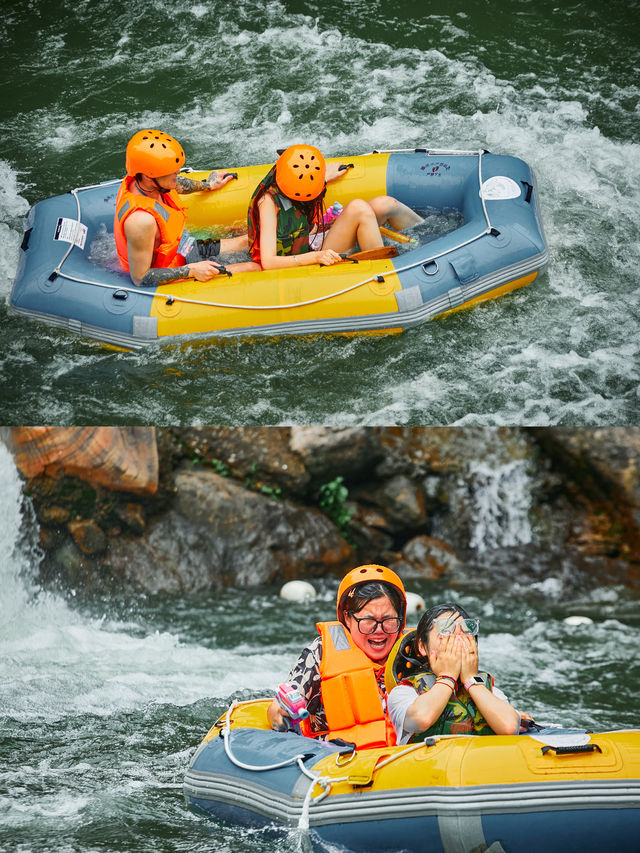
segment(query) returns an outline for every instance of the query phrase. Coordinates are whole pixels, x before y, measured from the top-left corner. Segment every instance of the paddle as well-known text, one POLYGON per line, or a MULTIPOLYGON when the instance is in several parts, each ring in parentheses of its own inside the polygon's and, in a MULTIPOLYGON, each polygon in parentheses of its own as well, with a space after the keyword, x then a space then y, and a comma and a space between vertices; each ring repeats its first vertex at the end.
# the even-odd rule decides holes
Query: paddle
POLYGON ((386 259, 395 257, 399 254, 397 248, 393 246, 383 246, 368 250, 360 251, 350 254, 341 254, 341 258, 346 261, 350 261, 356 263, 361 260, 371 260, 386 259))

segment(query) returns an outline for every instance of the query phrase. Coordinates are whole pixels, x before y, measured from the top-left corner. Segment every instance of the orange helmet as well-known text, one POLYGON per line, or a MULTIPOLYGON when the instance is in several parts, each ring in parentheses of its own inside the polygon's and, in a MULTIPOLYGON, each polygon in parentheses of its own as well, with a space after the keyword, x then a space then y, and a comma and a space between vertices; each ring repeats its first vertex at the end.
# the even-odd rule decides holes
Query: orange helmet
POLYGON ((403 611, 401 615, 404 621, 406 610, 406 596, 403 584, 399 576, 392 570, 384 566, 373 564, 368 564, 356 568, 350 571, 343 579, 339 587, 337 597, 337 614, 340 621, 342 616, 340 605, 343 596, 350 588, 362 583, 372 581, 385 582, 397 588, 401 595, 404 602, 403 611))
POLYGON ((126 170, 128 175, 133 175, 141 173, 151 178, 159 178, 173 173, 179 170, 185 163, 185 154, 180 144, 171 136, 161 131, 155 130, 144 130, 136 133, 129 141, 126 151, 126 170))
POLYGON ((315 199, 325 189, 325 180, 326 170, 324 157, 317 148, 307 145, 294 145, 289 147, 281 154, 276 163, 276 183, 281 192, 292 200, 309 201, 315 199))

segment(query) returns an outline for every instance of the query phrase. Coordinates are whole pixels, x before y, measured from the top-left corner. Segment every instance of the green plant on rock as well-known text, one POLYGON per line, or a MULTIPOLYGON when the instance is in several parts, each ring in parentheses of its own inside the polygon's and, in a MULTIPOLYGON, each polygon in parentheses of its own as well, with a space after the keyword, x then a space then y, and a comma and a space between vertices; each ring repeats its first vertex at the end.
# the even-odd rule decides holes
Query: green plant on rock
POLYGON ((229 478, 230 474, 229 470, 224 462, 216 458, 213 458, 209 461, 212 467, 220 476, 229 478))
POLYGON ((338 476, 331 481, 322 485, 319 490, 319 506, 337 526, 343 536, 347 538, 347 529, 351 519, 352 511, 346 507, 346 501, 348 497, 348 489, 344 484, 344 477, 338 476))
POLYGON ((281 499, 282 491, 280 487, 267 485, 258 481, 257 476, 258 464, 255 460, 251 465, 247 476, 245 479, 245 486, 250 489, 258 492, 266 496, 271 497, 277 500, 281 499))

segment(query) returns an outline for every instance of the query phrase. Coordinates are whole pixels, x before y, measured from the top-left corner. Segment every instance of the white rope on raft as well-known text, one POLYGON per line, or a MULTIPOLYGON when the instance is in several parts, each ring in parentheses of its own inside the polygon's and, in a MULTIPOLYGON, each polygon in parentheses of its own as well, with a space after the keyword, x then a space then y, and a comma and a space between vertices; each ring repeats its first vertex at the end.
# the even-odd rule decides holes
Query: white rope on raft
MULTIPOLYGON (((61 271, 61 267, 73 248, 74 244, 70 244, 69 248, 54 271, 55 275, 77 283, 88 284, 116 291, 145 295, 151 298, 161 298, 170 303, 177 302, 186 304, 225 309, 256 311, 287 310, 304 307, 339 297, 364 285, 379 282, 379 275, 396 275, 419 266, 427 266, 438 259, 470 244, 493 232, 484 197, 480 191, 480 196, 487 226, 483 231, 453 247, 401 267, 389 270, 382 274, 376 274, 340 290, 304 301, 286 304, 264 305, 252 305, 216 302, 196 299, 163 292, 142 290, 136 287, 127 287, 71 276, 61 271)), ((484 149, 470 152, 462 151, 438 152, 444 154, 474 154, 478 156, 478 173, 479 187, 482 188, 482 158, 484 149)), ((71 191, 76 200, 78 211, 78 224, 81 224, 81 215, 80 202, 77 193, 81 190, 94 188, 106 184, 97 184, 72 190, 71 191)), ((400 151, 412 151, 416 149, 396 149, 400 151)), ((106 183, 117 183, 117 180, 106 183)))
POLYGON ((238 704, 235 700, 226 712, 224 726, 221 730, 220 735, 223 739, 225 752, 228 758, 233 764, 241 769, 253 772, 271 771, 297 764, 301 773, 311 780, 310 784, 304 798, 298 825, 298 829, 305 831, 309 830, 309 814, 311 803, 320 803, 329 793, 332 785, 339 782, 348 781, 348 776, 338 778, 330 777, 308 770, 304 764, 305 754, 301 753, 283 761, 269 765, 252 765, 241 761, 233 755, 230 744, 231 728, 231 714, 238 704), (314 798, 312 794, 316 784, 324 789, 321 794, 314 798))

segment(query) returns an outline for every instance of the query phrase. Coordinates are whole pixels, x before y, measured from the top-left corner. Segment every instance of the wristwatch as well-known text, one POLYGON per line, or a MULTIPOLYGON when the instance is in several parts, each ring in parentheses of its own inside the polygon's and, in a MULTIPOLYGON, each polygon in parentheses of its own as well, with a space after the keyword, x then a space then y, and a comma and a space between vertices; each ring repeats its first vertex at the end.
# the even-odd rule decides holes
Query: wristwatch
POLYGON ((484 685, 484 679, 478 675, 473 676, 464 683, 464 689, 468 691, 470 687, 476 684, 484 685))

